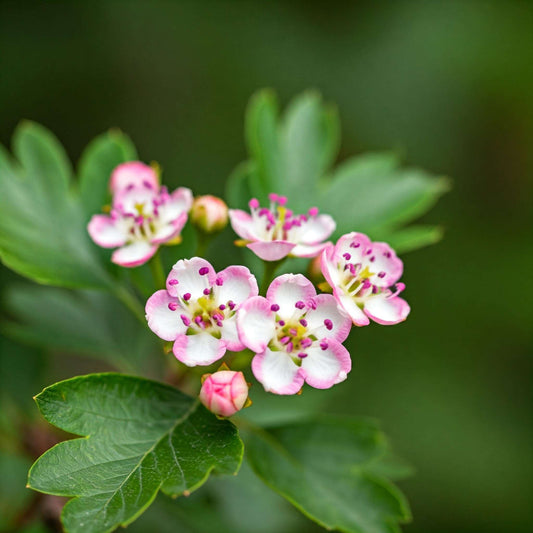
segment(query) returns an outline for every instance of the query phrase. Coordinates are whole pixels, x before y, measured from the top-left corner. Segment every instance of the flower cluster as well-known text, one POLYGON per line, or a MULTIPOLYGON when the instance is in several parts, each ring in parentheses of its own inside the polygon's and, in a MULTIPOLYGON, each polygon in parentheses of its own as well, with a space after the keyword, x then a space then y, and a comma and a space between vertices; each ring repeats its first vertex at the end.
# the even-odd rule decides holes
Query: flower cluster
MULTIPOLYGON (((172 343, 172 350, 176 358, 189 367, 214 364, 230 352, 252 353, 250 370, 267 391, 282 395, 298 394, 305 384, 320 389, 326 389, 345 380, 352 367, 350 354, 343 344, 353 326, 367 326, 371 320, 386 326, 404 321, 410 312, 409 305, 399 295, 406 286, 398 281, 403 273, 403 263, 387 243, 371 241, 366 235, 354 232, 341 236, 335 244, 327 241, 336 228, 334 218, 311 207, 306 214, 295 215, 287 206, 287 198, 271 193, 269 208, 261 207, 257 199, 249 201, 250 211, 228 210, 231 225, 243 244, 265 262, 279 262, 288 256, 314 258, 313 267, 319 266, 326 283, 317 285, 326 291, 318 294, 312 282, 301 274, 286 273, 273 279, 263 296, 259 294, 256 278, 247 267, 232 265, 218 272, 203 258, 180 259, 172 268, 166 280, 166 288, 157 291, 148 299, 145 309, 148 326, 162 339, 172 343)), ((228 211, 224 201, 209 195, 193 199, 190 189, 180 188, 172 193, 160 186, 156 172, 139 161, 117 166, 111 177, 110 186, 113 197, 110 215, 94 215, 87 227, 94 242, 104 247, 117 248, 111 260, 120 265, 130 267, 143 264, 155 254, 160 244, 175 241, 180 234, 192 205, 191 220, 204 239, 224 228, 227 223, 228 211)), ((200 393, 200 401, 217 416, 230 416, 248 404, 248 386, 242 372, 233 371, 224 363, 220 370, 204 376, 200 393)))

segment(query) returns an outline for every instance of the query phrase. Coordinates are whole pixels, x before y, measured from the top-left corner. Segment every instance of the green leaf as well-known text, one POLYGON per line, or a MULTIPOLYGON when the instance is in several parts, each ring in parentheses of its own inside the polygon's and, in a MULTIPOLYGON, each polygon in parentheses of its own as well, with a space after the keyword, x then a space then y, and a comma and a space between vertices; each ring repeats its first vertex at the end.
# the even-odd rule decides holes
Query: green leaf
MULTIPOLYGON (((332 215, 338 224, 334 237, 353 231, 365 232, 373 238, 394 234, 404 226, 427 212, 450 187, 449 179, 435 177, 424 171, 414 168, 402 168, 397 153, 372 153, 350 158, 331 172, 330 168, 337 156, 340 142, 340 127, 336 109, 324 103, 317 92, 308 91, 296 97, 289 105, 283 116, 279 117, 277 101, 272 91, 262 90, 252 97, 246 116, 246 138, 250 160, 237 168, 228 184, 228 200, 232 207, 246 208, 246 202, 253 195, 265 204, 268 192, 276 192, 289 198, 288 207, 294 211, 304 213, 310 206, 318 206, 321 211, 332 215)), ((414 231, 395 235, 405 251, 438 242, 438 231, 414 231)))
POLYGON ((250 184, 253 194, 262 200, 266 201, 268 193, 279 190, 285 178, 278 131, 278 108, 277 99, 273 91, 267 89, 257 92, 251 99, 247 111, 245 121, 245 135, 247 146, 256 166, 257 171, 250 174, 250 184))
POLYGON ((95 138, 87 147, 81 157, 78 171, 81 200, 87 214, 90 215, 99 212, 104 204, 108 201, 110 176, 114 168, 121 163, 137 159, 136 149, 128 136, 117 130, 112 130, 95 138))
POLYGON ((376 239, 385 240, 399 253, 403 253, 418 249, 438 242, 443 238, 444 231, 440 226, 413 225, 390 233, 386 233, 383 237, 378 234, 373 235, 376 239))
POLYGON ((293 100, 286 111, 280 134, 283 157, 285 165, 282 186, 279 191, 289 197, 291 206, 295 209, 304 212, 310 207, 307 193, 316 188, 319 180, 336 158, 338 152, 340 136, 340 126, 337 111, 333 106, 323 104, 320 95, 314 91, 307 91, 293 100))
POLYGON ((31 492, 25 488, 25 483, 26 473, 31 463, 27 458, 17 454, 0 451, 0 471, 2 474, 0 477, 0 531, 13 527, 15 518, 22 513, 32 496, 31 492))
POLYGON ((147 328, 139 327, 139 323, 123 304, 104 291, 72 291, 54 288, 26 285, 15 285, 8 289, 4 297, 5 310, 16 320, 3 321, 0 325, 1 332, 23 344, 41 347, 64 350, 70 353, 90 356, 106 360, 122 371, 139 372, 143 361, 154 354, 158 347, 157 339, 147 328))
POLYGON ((440 196, 449 190, 449 181, 445 178, 435 178, 426 172, 418 169, 400 169, 397 162, 393 167, 391 154, 373 154, 369 156, 362 156, 351 158, 338 167, 331 179, 331 183, 317 201, 319 206, 324 212, 333 214, 337 224, 337 235, 353 231, 359 231, 371 234, 385 229, 394 228, 410 222, 423 214, 432 207, 440 196))
POLYGON ((253 179, 251 175, 256 172, 255 165, 250 161, 245 161, 236 167, 226 182, 226 197, 227 201, 232 208, 247 209, 249 201, 253 195, 250 188, 250 185, 253 179))
POLYGON ((398 522, 409 521, 410 513, 406 499, 394 485, 372 471, 372 465, 382 457, 387 449, 386 439, 375 424, 369 421, 330 417, 322 417, 317 419, 271 428, 267 431, 252 433, 247 443, 247 456, 253 469, 265 483, 278 492, 309 517, 324 527, 352 533, 391 533, 399 531, 398 522))
POLYGON ((185 495, 203 485, 212 470, 225 474, 235 474, 242 460, 243 446, 236 429, 230 422, 218 419, 196 401, 167 385, 143 379, 116 374, 94 374, 64 381, 49 387, 35 398, 39 409, 48 421, 63 430, 86 437, 60 443, 40 457, 30 470, 28 483, 31 488, 45 493, 73 497, 65 506, 62 515, 63 524, 68 532, 103 533, 131 523, 150 505, 160 489, 170 496, 185 495))
POLYGON ((90 241, 86 228, 86 218, 78 198, 70 189, 70 168, 63 150, 52 134, 42 127, 30 122, 24 122, 15 131, 13 142, 14 152, 19 157, 19 162, 12 161, 6 150, 0 146, 0 251, 0 257, 5 265, 22 275, 41 283, 69 287, 102 288, 110 285, 111 279, 99 260, 97 247, 90 241))

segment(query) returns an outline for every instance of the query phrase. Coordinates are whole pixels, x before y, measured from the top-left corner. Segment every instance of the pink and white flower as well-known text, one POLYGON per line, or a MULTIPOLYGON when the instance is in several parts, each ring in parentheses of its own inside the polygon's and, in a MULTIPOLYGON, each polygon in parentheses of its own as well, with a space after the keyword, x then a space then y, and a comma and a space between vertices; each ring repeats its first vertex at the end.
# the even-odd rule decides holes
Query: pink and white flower
POLYGON ((257 281, 245 266, 230 266, 217 274, 210 263, 198 256, 188 260, 180 260, 173 267, 166 281, 166 289, 155 292, 146 303, 146 316, 150 329, 165 341, 173 341, 173 352, 177 359, 188 366, 209 365, 222 358, 227 350, 239 351, 245 348, 237 333, 236 314, 241 304, 249 298, 258 295, 257 281))
POLYGON ((329 294, 317 294, 311 282, 301 274, 285 274, 274 279, 267 292, 266 298, 259 296, 250 298, 241 307, 237 316, 237 326, 240 338, 244 345, 256 353, 252 363, 253 373, 267 391, 285 395, 297 393, 306 381, 312 387, 325 389, 345 380, 351 368, 350 354, 341 343, 347 338, 351 327, 351 322, 348 316, 338 308, 335 298, 329 294))
POLYGON ((178 238, 187 220, 187 214, 192 204, 192 192, 186 188, 179 188, 170 194, 165 187, 159 187, 158 183, 152 179, 141 180, 148 175, 147 170, 151 167, 140 168, 141 163, 135 163, 136 167, 129 167, 117 173, 125 165, 120 165, 113 173, 111 186, 115 192, 110 215, 94 215, 88 225, 88 232, 95 243, 105 248, 117 248, 110 259, 115 263, 125 267, 134 267, 145 263, 155 254, 160 244, 168 242, 178 238), (140 170, 137 175, 135 169, 140 170))
POLYGON ((244 407, 248 398, 248 386, 242 372, 227 370, 222 370, 205 376, 199 395, 199 399, 205 407, 215 414, 222 417, 230 417, 244 407))
POLYGON ((404 321, 410 312, 410 308, 406 301, 397 295, 405 289, 404 283, 397 283, 403 272, 403 263, 388 244, 380 242, 373 242, 364 234, 353 232, 341 237, 335 246, 330 246, 323 252, 321 262, 323 275, 333 290, 333 294, 342 308, 347 312, 356 326, 367 326, 371 319, 380 324, 391 325, 404 321))
POLYGON ((336 225, 332 217, 328 215, 319 213, 316 207, 310 208, 307 214, 296 215, 285 207, 288 198, 275 194, 269 194, 270 208, 261 208, 257 199, 252 199, 249 203, 251 214, 238 210, 229 210, 230 221, 234 230, 243 240, 248 248, 264 261, 277 261, 289 255, 299 257, 314 257, 320 254, 327 244, 323 241, 329 237, 335 229, 336 225))

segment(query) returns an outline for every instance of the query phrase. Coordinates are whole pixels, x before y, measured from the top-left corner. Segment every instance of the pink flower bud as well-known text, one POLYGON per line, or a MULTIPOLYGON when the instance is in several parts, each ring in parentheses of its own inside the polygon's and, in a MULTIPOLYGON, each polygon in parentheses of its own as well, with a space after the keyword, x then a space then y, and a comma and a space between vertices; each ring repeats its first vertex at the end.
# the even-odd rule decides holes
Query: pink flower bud
POLYGON ((206 233, 213 233, 218 232, 225 228, 228 222, 228 207, 222 199, 209 195, 195 197, 190 215, 191 222, 206 233))
POLYGON ((218 416, 227 417, 231 416, 243 408, 248 397, 248 386, 242 372, 223 370, 207 376, 202 385, 199 397, 201 402, 212 412, 218 416))

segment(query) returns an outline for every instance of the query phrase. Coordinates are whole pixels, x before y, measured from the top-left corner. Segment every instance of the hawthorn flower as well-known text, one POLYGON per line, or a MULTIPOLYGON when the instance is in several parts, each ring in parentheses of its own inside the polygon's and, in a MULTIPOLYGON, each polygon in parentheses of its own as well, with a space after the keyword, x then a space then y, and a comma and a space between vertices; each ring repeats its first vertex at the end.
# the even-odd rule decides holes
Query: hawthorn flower
POLYGON ((362 326, 368 325, 371 319, 380 324, 391 325, 404 321, 410 312, 410 308, 406 301, 397 295, 405 289, 404 283, 397 283, 403 272, 403 263, 388 244, 380 242, 373 242, 364 234, 353 232, 341 237, 335 246, 330 245, 322 254, 322 271, 328 283, 333 289, 333 293, 339 304, 348 314, 355 325, 362 326))
POLYGON ((166 281, 166 289, 155 292, 146 302, 146 316, 150 329, 165 341, 173 341, 173 352, 177 359, 188 366, 208 365, 222 358, 227 350, 239 351, 245 348, 238 335, 236 324, 236 313, 240 305, 249 298, 258 295, 257 281, 245 266, 230 266, 217 274, 210 263, 198 256, 188 260, 180 260, 173 267, 166 281))
POLYGON ((259 296, 253 297, 242 304, 237 316, 237 326, 240 338, 244 345, 256 353, 251 365, 254 375, 267 391, 285 395, 297 393, 306 381, 312 387, 325 389, 345 380, 351 368, 350 355, 341 343, 347 338, 351 327, 351 322, 348 316, 338 308, 335 298, 329 294, 317 294, 311 282, 301 274, 285 274, 274 279, 267 292, 266 298, 259 296))
POLYGON ((285 207, 288 198, 275 194, 269 194, 270 208, 261 208, 257 199, 252 199, 249 203, 251 214, 238 210, 229 210, 230 221, 233 229, 243 240, 248 248, 264 261, 277 261, 289 255, 299 257, 314 257, 320 254, 327 244, 322 242, 329 237, 335 229, 336 225, 332 217, 325 214, 320 215, 316 207, 310 208, 307 214, 296 215, 285 207))
POLYGON ((110 215, 94 215, 88 225, 88 232, 95 243, 105 248, 117 248, 110 259, 115 263, 127 267, 135 267, 148 261, 156 252, 160 244, 171 241, 179 236, 187 220, 187 214, 192 204, 192 192, 186 188, 179 188, 171 194, 165 187, 159 187, 155 173, 152 169, 141 163, 136 162, 118 166, 112 174, 111 187, 114 192, 113 202, 110 215))
POLYGON ((190 214, 191 222, 206 233, 215 233, 220 231, 226 227, 228 222, 228 208, 225 202, 221 199, 211 195, 198 196, 194 200, 190 214))
POLYGON ((212 374, 206 375, 203 381, 199 396, 200 400, 205 407, 218 416, 229 417, 236 413, 244 407, 248 398, 248 386, 242 372, 238 372, 229 370, 221 370, 212 374))

